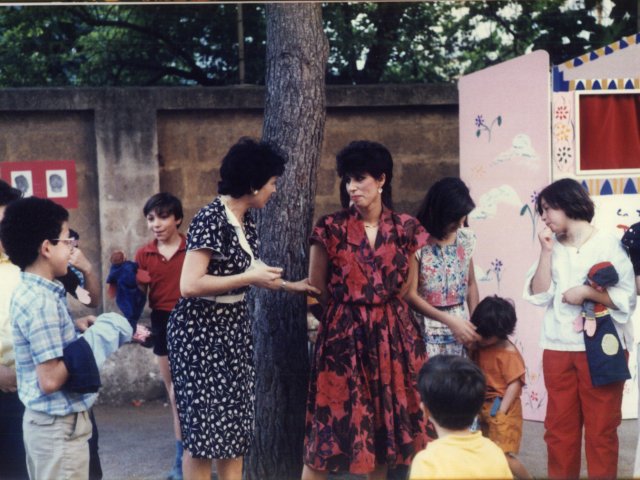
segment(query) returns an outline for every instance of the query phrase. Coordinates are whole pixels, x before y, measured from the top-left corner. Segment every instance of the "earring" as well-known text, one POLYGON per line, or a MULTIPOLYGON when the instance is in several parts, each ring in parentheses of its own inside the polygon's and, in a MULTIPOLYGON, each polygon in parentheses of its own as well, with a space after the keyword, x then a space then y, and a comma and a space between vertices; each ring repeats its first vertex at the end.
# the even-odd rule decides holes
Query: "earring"
POLYGON ((257 190, 253 190, 253 192, 252 192, 254 196, 257 195, 258 195, 259 191, 257 190))
POLYGON ((378 188, 378 192, 380 195, 383 191, 383 188, 381 187, 378 188))

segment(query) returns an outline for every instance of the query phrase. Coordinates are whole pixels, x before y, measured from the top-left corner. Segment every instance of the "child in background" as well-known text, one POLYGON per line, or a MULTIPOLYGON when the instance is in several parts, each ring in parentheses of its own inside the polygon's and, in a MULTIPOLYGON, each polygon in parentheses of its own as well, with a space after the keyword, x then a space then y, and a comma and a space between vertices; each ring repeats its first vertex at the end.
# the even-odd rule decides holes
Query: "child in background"
POLYGON ((486 384, 484 377, 479 368, 468 359, 463 357, 443 354, 433 357, 423 365, 419 374, 418 387, 422 401, 421 406, 426 417, 429 416, 437 431, 438 439, 429 443, 426 448, 415 456, 411 467, 410 480, 443 479, 474 479, 478 478, 503 479, 512 477, 506 458, 501 449, 479 432, 471 432, 470 428, 484 401, 486 384))
MULTIPOLYGON (((0 244, 0 478, 15 479, 25 478, 27 474, 24 445, 22 435, 22 420, 24 407, 18 398, 15 365, 15 359, 11 329, 9 310, 11 295, 20 282, 20 269, 9 260, 0 244)), ((11 203, 21 198, 21 191, 0 180, 0 222, 3 218, 5 208, 11 203)))
POLYGON ((479 296, 473 268, 472 256, 476 241, 475 235, 470 229, 465 227, 467 216, 473 209, 475 205, 465 184, 459 178, 447 177, 436 182, 429 190, 416 216, 430 235, 426 245, 416 252, 420 271, 411 272, 410 287, 405 298, 424 325, 427 351, 429 359, 439 354, 465 355, 464 344, 480 340, 469 320, 469 316, 477 304, 479 296))
POLYGON ((167 480, 182 480, 182 443, 168 359, 167 338, 167 323, 170 314, 180 296, 180 276, 186 252, 186 238, 178 230, 183 220, 183 209, 179 199, 168 193, 158 193, 149 198, 143 208, 148 228, 154 234, 154 239, 136 252, 135 259, 139 269, 149 272, 150 282, 146 285, 140 285, 144 292, 148 293, 149 305, 151 309, 151 328, 154 339, 153 351, 157 358, 161 374, 170 400, 176 444, 176 454, 173 468, 167 480))
POLYGON ((475 326, 476 332, 483 338, 475 344, 479 347, 471 350, 471 356, 485 375, 487 386, 484 404, 480 413, 480 424, 483 434, 497 444, 504 452, 511 471, 516 478, 531 478, 527 470, 517 458, 521 441, 523 420, 520 396, 525 380, 525 367, 523 358, 517 348, 507 337, 513 333, 516 323, 515 307, 508 301, 497 296, 484 298, 478 305, 470 319, 475 326))

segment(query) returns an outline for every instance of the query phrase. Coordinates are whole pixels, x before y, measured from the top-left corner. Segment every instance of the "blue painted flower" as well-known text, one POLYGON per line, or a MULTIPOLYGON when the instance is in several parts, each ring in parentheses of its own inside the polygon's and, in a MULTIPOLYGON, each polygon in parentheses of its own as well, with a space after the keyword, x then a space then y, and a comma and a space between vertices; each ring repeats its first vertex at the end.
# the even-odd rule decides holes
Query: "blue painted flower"
POLYGON ((535 205, 537 201, 538 196, 538 192, 534 190, 530 197, 531 199, 531 203, 535 205))

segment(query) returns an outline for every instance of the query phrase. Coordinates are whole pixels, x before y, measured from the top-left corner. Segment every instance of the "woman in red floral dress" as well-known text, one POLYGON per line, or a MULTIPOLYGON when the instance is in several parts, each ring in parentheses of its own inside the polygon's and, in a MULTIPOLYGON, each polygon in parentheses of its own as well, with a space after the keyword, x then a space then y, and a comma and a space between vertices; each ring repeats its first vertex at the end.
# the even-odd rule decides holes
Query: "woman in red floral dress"
POLYGON ((410 269, 417 268, 414 252, 425 244, 428 234, 414 217, 390 211, 393 161, 389 152, 382 144, 359 140, 348 145, 337 155, 337 170, 341 180, 341 199, 345 210, 320 218, 311 236, 310 283, 322 290, 321 301, 325 307, 316 343, 307 408, 303 480, 326 478, 329 472, 347 471, 367 475, 371 479, 385 478, 389 468, 410 464, 413 455, 426 445, 425 427, 416 386, 416 376, 427 357, 420 327, 414 321, 403 298, 410 269))

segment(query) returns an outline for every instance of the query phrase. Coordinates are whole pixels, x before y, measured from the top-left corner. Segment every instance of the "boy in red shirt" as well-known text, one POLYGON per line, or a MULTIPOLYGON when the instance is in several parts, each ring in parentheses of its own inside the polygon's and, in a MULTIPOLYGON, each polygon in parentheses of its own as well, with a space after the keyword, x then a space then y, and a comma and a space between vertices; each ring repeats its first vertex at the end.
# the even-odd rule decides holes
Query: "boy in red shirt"
POLYGON ((167 340, 167 323, 171 312, 180 296, 180 276, 186 252, 186 237, 178 231, 183 219, 182 204, 178 198, 168 193, 158 193, 149 198, 143 209, 149 230, 153 233, 154 239, 136 252, 135 259, 139 269, 149 272, 150 282, 140 286, 148 295, 151 311, 151 329, 154 336, 154 353, 157 357, 159 368, 169 396, 171 404, 176 445, 176 454, 174 466, 168 477, 169 480, 182 480, 182 444, 168 359, 167 340))

